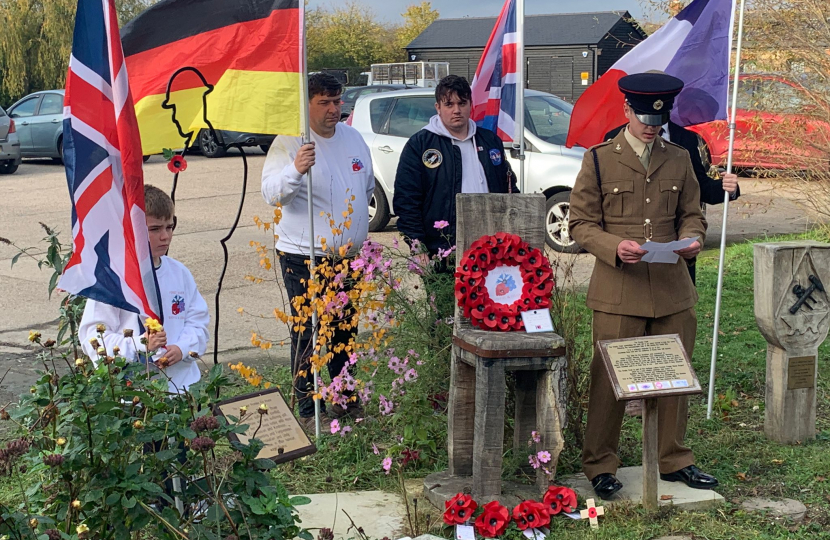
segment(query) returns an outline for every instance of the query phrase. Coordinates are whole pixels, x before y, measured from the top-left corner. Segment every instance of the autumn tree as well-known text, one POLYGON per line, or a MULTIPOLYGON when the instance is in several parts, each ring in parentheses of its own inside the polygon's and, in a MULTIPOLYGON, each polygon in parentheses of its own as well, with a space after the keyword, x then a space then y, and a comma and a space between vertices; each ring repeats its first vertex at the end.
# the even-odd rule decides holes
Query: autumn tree
POLYGON ((424 1, 419 4, 413 4, 408 6, 402 15, 404 21, 402 25, 397 29, 396 42, 398 48, 404 54, 403 49, 411 42, 431 24, 439 18, 439 12, 431 7, 431 2, 424 1))
MULTIPOLYGON (((33 91, 63 87, 72 45, 72 38, 77 0, 0 0, 0 104, 8 105, 23 96, 33 91)), ((157 0, 115 0, 121 24, 125 23, 157 0)))

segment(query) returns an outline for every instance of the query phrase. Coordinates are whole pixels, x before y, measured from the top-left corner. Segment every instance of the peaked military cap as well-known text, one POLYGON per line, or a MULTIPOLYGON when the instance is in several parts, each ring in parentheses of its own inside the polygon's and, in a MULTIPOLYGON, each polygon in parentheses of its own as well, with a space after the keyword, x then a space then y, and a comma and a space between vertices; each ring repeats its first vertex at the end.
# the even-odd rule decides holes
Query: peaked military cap
POLYGON ((619 88, 625 96, 627 102, 639 120, 646 125, 661 126, 668 122, 675 98, 682 91, 684 84, 682 80, 673 76, 662 73, 651 72, 628 75, 618 81, 619 88))

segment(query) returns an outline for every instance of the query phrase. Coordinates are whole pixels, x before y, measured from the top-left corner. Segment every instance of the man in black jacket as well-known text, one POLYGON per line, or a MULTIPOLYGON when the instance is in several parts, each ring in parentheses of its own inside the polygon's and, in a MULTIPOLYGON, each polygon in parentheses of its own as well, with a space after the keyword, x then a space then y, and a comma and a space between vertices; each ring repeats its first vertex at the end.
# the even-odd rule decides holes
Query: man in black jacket
POLYGON ((471 90, 466 78, 450 75, 439 82, 435 92, 437 113, 425 127, 409 139, 402 153, 397 169, 393 203, 398 229, 415 252, 419 252, 418 260, 422 268, 427 268, 429 256, 442 255, 455 244, 456 193, 518 193, 515 178, 506 159, 503 143, 494 132, 477 126, 471 119, 471 90))

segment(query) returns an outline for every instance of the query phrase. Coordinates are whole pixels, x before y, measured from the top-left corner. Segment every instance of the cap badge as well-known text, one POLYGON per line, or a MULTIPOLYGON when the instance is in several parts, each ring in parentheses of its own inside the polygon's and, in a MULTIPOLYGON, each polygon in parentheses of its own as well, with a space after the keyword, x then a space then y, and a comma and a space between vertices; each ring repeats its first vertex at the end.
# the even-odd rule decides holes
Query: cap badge
POLYGON ((664 104, 662 100, 658 100, 654 102, 653 107, 654 109, 658 111, 662 109, 664 105, 664 104))
POLYGON ((619 144, 617 144, 615 148, 615 150, 619 151, 620 149, 621 151, 621 145, 619 144))

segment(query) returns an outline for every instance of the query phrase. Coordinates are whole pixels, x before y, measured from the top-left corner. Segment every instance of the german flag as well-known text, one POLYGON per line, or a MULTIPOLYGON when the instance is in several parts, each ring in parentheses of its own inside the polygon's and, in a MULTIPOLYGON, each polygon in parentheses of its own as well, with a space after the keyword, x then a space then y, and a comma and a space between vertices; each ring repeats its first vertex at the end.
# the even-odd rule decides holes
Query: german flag
POLYGON ((207 127, 203 120, 203 98, 206 94, 207 117, 215 129, 271 134, 300 135, 300 98, 302 70, 303 13, 298 0, 163 0, 140 14, 122 29, 122 44, 142 142, 144 155, 160 153, 164 148, 181 148, 185 145, 172 119, 172 111, 162 107, 170 77, 182 67, 197 68, 214 88, 209 93, 201 79, 191 70, 176 76, 171 87, 170 103, 175 105, 176 118, 186 133, 207 127))

